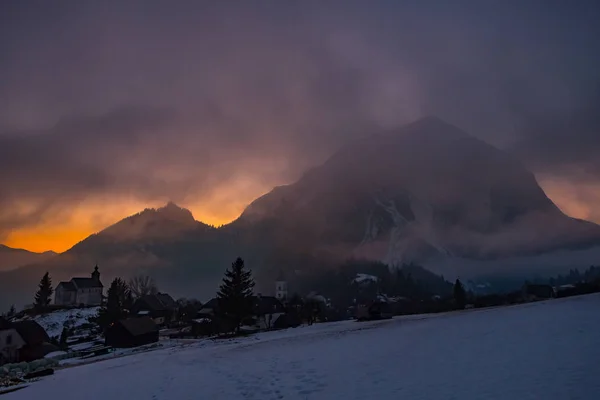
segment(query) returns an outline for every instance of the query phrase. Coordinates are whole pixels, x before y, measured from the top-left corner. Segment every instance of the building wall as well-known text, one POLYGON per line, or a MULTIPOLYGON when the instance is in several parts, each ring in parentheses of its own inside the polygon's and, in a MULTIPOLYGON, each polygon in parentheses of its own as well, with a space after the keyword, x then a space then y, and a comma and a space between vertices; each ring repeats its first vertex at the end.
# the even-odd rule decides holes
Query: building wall
POLYGON ((9 329, 0 331, 0 366, 4 363, 15 362, 19 362, 19 349, 25 345, 25 343, 21 337, 15 329, 9 329))
POLYGON ((150 332, 142 335, 134 336, 130 334, 127 330, 123 328, 121 324, 118 323, 108 329, 105 338, 105 344, 117 348, 129 348, 158 342, 159 338, 159 334, 158 331, 150 332))
POLYGON ((286 313, 279 312, 278 313, 274 313, 263 315, 257 318, 257 323, 256 321, 255 327, 262 330, 270 329, 272 328, 279 317, 285 314, 286 313))
POLYGON ((77 290, 76 304, 93 305, 101 305, 102 299, 102 288, 83 288, 77 290))
POLYGON ((55 294, 55 298, 54 303, 57 305, 72 305, 76 304, 76 293, 73 291, 64 290, 62 286, 60 286, 56 288, 55 294))
POLYGON ((276 286, 275 297, 279 300, 286 300, 288 295, 288 293, 287 282, 283 281, 278 281, 276 282, 276 286))

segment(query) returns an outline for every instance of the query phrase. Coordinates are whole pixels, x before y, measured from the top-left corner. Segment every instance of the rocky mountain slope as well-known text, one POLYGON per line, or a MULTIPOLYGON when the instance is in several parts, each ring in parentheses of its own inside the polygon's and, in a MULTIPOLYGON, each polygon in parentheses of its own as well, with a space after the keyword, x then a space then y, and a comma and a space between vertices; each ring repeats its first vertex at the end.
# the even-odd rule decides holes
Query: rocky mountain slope
POLYGON ((251 204, 236 223, 257 226, 269 224, 273 239, 279 238, 282 245, 303 246, 382 260, 391 265, 450 257, 474 259, 493 259, 543 253, 557 249, 600 244, 600 226, 571 218, 561 212, 544 193, 531 173, 509 155, 435 118, 427 118, 398 130, 350 144, 336 154, 323 165, 312 170, 294 184, 277 188, 251 204))

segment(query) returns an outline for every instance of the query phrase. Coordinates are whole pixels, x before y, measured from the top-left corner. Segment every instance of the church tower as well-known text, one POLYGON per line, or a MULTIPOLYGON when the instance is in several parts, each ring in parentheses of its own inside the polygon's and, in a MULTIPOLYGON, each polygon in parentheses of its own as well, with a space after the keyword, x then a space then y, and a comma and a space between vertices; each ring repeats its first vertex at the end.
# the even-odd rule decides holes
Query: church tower
POLYGON ((97 264, 94 269, 94 270, 91 275, 92 279, 97 280, 95 281, 100 281, 100 275, 97 264))
POLYGON ((288 285, 283 273, 284 272, 280 270, 278 276, 278 277, 275 283, 275 297, 282 302, 283 302, 287 301, 288 297, 288 285))

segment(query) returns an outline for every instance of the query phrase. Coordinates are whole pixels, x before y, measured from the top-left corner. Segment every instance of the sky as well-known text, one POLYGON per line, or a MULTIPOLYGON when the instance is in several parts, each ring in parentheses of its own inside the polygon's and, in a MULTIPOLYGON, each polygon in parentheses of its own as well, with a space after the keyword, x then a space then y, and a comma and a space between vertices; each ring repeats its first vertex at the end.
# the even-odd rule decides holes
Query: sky
POLYGON ((171 201, 190 209, 198 220, 219 226, 236 218, 248 203, 277 185, 291 183, 310 167, 321 163, 346 141, 413 121, 421 116, 436 115, 480 138, 517 155, 532 170, 547 193, 567 214, 600 222, 600 112, 600 4, 592 0, 465 1, 224 1, 220 2, 137 0, 122 1, 60 0, 4 0, 0 4, 0 243, 37 251, 63 251, 89 235, 133 213, 171 201))

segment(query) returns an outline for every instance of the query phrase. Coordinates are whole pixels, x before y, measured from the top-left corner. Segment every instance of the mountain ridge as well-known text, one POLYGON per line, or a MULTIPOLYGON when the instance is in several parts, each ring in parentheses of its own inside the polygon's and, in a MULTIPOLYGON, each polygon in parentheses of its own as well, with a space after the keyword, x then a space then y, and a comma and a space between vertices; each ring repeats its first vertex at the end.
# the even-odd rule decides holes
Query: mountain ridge
MULTIPOLYGON (((432 270, 449 261, 471 260, 483 265, 489 260, 531 257, 559 250, 589 248, 600 244, 600 226, 568 217, 546 196, 533 175, 514 157, 436 118, 426 118, 400 128, 371 135, 345 145, 322 164, 309 170, 294 183, 280 186, 253 201, 235 221, 218 228, 196 221, 190 211, 171 203, 157 209, 147 209, 124 219, 85 239, 48 263, 27 268, 28 272, 51 269, 61 276, 87 270, 97 262, 106 272, 102 276, 110 277, 131 274, 141 270, 151 274, 168 289, 188 294, 194 291, 215 289, 223 271, 235 257, 242 256, 255 271, 258 279, 268 283, 275 269, 303 270, 302 260, 326 259, 340 262, 351 257, 382 261, 391 266, 416 262, 432 270)), ((484 272, 473 269, 454 271, 446 276, 484 272)))
POLYGON ((48 259, 57 255, 58 254, 52 251, 38 252, 34 252, 24 249, 18 248, 14 248, 1 244, 0 245, 0 271, 7 271, 13 269, 38 261, 48 259))

